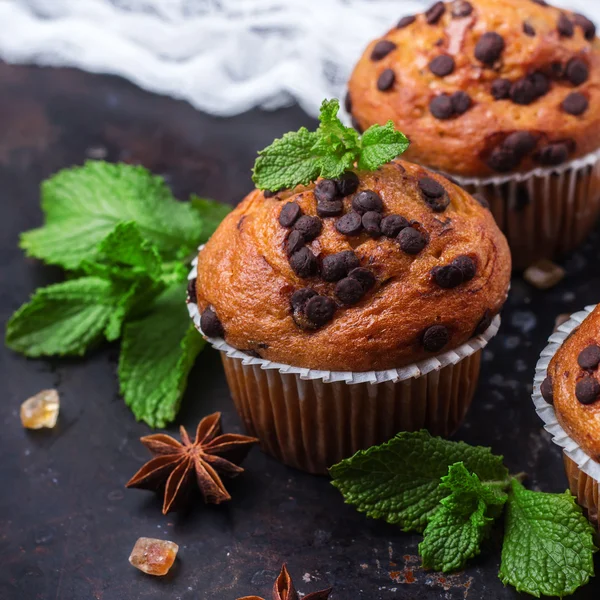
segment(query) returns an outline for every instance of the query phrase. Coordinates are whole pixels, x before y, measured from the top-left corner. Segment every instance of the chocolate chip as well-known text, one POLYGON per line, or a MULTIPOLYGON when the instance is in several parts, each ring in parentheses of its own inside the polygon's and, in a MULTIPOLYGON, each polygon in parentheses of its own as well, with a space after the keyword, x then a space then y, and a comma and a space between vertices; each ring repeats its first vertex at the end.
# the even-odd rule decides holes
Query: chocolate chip
POLYGON ((224 337, 225 334, 223 326, 221 322, 212 308, 208 307, 202 312, 200 324, 202 331, 207 337, 224 337))
POLYGON ((600 364, 600 348, 597 344, 592 344, 581 351, 578 357, 578 363, 581 368, 586 369, 596 369, 600 364))
POLYGON ((343 251, 324 257, 322 263, 321 274, 324 280, 331 282, 338 281, 348 275, 349 271, 359 266, 359 260, 353 251, 343 251))
POLYGON ((503 143, 504 147, 515 153, 518 159, 520 159, 533 150, 536 144, 536 139, 534 135, 526 131, 517 131, 506 137, 503 143))
POLYGON ((317 213, 319 217, 324 218, 332 217, 341 215, 344 209, 342 200, 335 200, 333 201, 329 201, 319 202, 317 205, 317 213))
POLYGON ((527 21, 523 22, 523 32, 527 35, 531 37, 535 36, 536 32, 533 26, 527 22, 525 22, 527 21))
POLYGON ((359 178, 353 171, 347 171, 335 180, 337 185, 340 196, 345 197, 349 195, 354 193, 358 187, 359 183, 359 178))
POLYGON ((335 200, 338 196, 338 190, 336 181, 331 179, 323 179, 317 183, 314 190, 314 194, 318 202, 330 201, 335 200))
POLYGON ((466 92, 462 91, 455 91, 451 97, 451 101, 455 116, 456 115, 461 115, 467 111, 470 107, 472 102, 470 96, 466 92))
POLYGON ((353 115, 351 118, 351 121, 352 127, 360 133, 362 134, 363 133, 363 129, 359 122, 358 121, 353 115))
POLYGON ((490 209, 490 205, 486 197, 481 193, 475 193, 471 195, 482 207, 486 209, 490 209))
POLYGON ((298 277, 306 278, 316 274, 317 268, 317 261, 315 256, 310 249, 306 247, 302 247, 301 249, 291 255, 289 262, 292 269, 298 277))
POLYGON ((373 211, 369 211, 364 213, 362 217, 362 224, 365 231, 372 237, 379 237, 381 234, 381 230, 380 226, 382 218, 381 214, 377 212, 373 211))
POLYGON ((429 66, 429 70, 435 75, 439 77, 444 77, 450 74, 454 71, 455 65, 454 59, 450 56, 443 54, 436 57, 430 61, 429 66))
POLYGON ((478 41, 475 47, 475 57, 480 61, 489 66, 493 65, 500 57, 505 46, 504 39, 498 34, 494 32, 485 32, 478 41))
POLYGON ((323 296, 315 296, 306 303, 305 309, 305 313, 308 319, 313 323, 318 326, 324 325, 332 319, 336 308, 334 301, 327 297, 323 296))
POLYGON ((299 250, 304 246, 305 241, 303 236, 299 231, 293 230, 288 237, 287 242, 287 252, 288 256, 290 256, 299 250))
POLYGON ((398 21, 397 28, 400 29, 404 28, 415 22, 416 18, 415 16, 411 15, 403 17, 398 21))
POLYGON ((442 325, 435 325, 428 328, 424 333, 422 338, 422 342, 425 350, 429 352, 438 352, 449 342, 449 333, 446 327, 442 325))
POLYGON ((460 18, 468 16, 473 12, 473 7, 471 3, 465 0, 455 0, 452 5, 451 13, 454 18, 460 18))
POLYGON ((371 289, 375 285, 376 281, 375 277, 371 271, 365 268, 361 267, 357 267, 349 272, 348 277, 356 280, 360 283, 362 287, 365 292, 371 289))
POLYGON ((552 77, 559 78, 563 77, 564 73, 564 68, 563 64, 559 61, 553 61, 550 65, 550 73, 552 77))
POLYGON ((582 28, 584 35, 585 39, 589 41, 593 40, 596 34, 596 28, 593 22, 582 14, 574 14, 573 17, 574 23, 578 26, 582 28))
POLYGON ((566 97, 561 104, 561 107, 563 111, 569 114, 577 116, 582 114, 588 109, 589 103, 587 98, 582 94, 578 92, 573 92, 566 97))
POLYGON ((495 100, 507 99, 510 95, 511 84, 510 80, 503 78, 498 78, 492 83, 491 90, 492 95, 495 100))
POLYGON ((544 95, 549 91, 550 87, 550 82, 548 78, 543 73, 539 72, 535 72, 529 76, 529 79, 533 84, 536 95, 538 98, 544 95))
POLYGON ((495 148, 491 153, 487 160, 488 166, 495 171, 500 172, 508 172, 515 168, 519 165, 520 160, 512 150, 502 145, 495 148))
POLYGON ((280 188, 279 190, 264 190, 263 193, 264 197, 267 198, 271 198, 275 196, 280 192, 283 191, 284 188, 280 188))
POLYGON ((396 48, 396 44, 394 42, 387 40, 379 40, 375 45, 372 51, 371 56, 371 60, 378 61, 382 59, 386 56, 396 48))
POLYGON ((351 96, 349 91, 347 91, 344 100, 344 107, 347 113, 351 113, 352 111, 352 101, 351 96))
POLYGON ((356 212, 349 212, 336 221, 335 227, 339 233, 350 236, 358 235, 362 230, 362 222, 361 215, 356 212))
POLYGON ((483 316, 475 328, 474 333, 473 331, 473 336, 477 336, 483 334, 490 326, 492 322, 492 315, 490 311, 486 310, 483 316))
POLYGON ((452 102, 451 97, 446 94, 440 94, 432 99, 429 104, 430 111, 435 118, 442 120, 448 119, 454 116, 454 108, 452 102))
POLYGON ((295 291, 292 295, 290 301, 293 310, 297 310, 304 311, 306 304, 309 300, 317 295, 315 291, 309 288, 302 288, 295 291))
POLYGON ((360 301, 365 294, 363 287, 359 281, 353 278, 347 277, 337 283, 335 289, 335 295, 342 304, 347 305, 351 305, 360 301))
POLYGON ((400 232, 403 229, 410 226, 409 221, 405 218, 399 215, 392 214, 383 218, 380 225, 381 232, 384 236, 392 238, 396 237, 400 232))
POLYGON ((187 294, 191 302, 196 303, 197 303, 197 290, 196 288, 197 278, 193 278, 188 281, 187 290, 187 294))
POLYGON ((382 91, 386 91, 390 89, 393 85, 395 81, 395 74, 393 70, 388 68, 383 71, 378 78, 377 82, 377 86, 378 90, 382 91))
POLYGON ((460 270, 462 274, 463 282, 467 282, 471 280, 475 277, 476 271, 476 265, 474 260, 470 257, 465 255, 461 255, 452 261, 452 265, 456 267, 460 270))
POLYGON ((444 187, 440 183, 428 176, 424 176, 419 179, 418 184, 425 201, 434 212, 442 212, 446 209, 450 202, 449 197, 444 187))
POLYGON ((589 69, 587 64, 583 60, 576 58, 571 58, 566 65, 565 74, 566 78, 574 85, 577 86, 587 81, 589 74, 589 69))
POLYGON ((306 242, 309 242, 316 238, 322 231, 322 222, 317 216, 302 215, 296 222, 293 229, 300 232, 306 242))
POLYGON ((445 5, 443 1, 438 1, 429 8, 425 13, 425 18, 427 23, 431 25, 437 24, 437 23, 445 12, 445 5))
POLYGON ((280 225, 286 228, 290 228, 296 221, 300 216, 302 212, 300 206, 295 202, 287 202, 282 208, 279 214, 279 221, 280 225))
POLYGON ((560 35, 564 37, 572 37, 574 33, 574 26, 573 24, 564 13, 561 13, 558 19, 557 24, 557 29, 560 35))
POLYGON ((569 151, 567 144, 563 142, 555 142, 557 143, 552 143, 540 149, 536 154, 536 158, 543 166, 556 166, 566 161, 568 157, 569 151))
POLYGON ((577 382, 575 392, 576 397, 580 403, 586 405, 594 403, 600 395, 600 384, 596 379, 591 376, 585 376, 577 382))
POLYGON ((358 193, 352 200, 352 206, 355 211, 361 215, 369 211, 381 212, 383 209, 383 203, 380 196, 375 192, 371 190, 365 190, 358 193))
POLYGON ((545 401, 550 404, 553 404, 554 399, 553 396, 553 391, 552 380, 548 375, 543 381, 540 387, 540 391, 545 401))
POLYGON ((427 242, 425 235, 416 229, 411 227, 404 228, 398 235, 397 239, 400 245, 402 251, 410 255, 416 255, 426 246, 427 242))
POLYGON ((455 288, 463 282, 463 276, 461 271, 457 266, 451 265, 445 265, 447 266, 434 267, 431 272, 433 279, 438 286, 445 289, 455 288))
POLYGON ((537 97, 536 89, 533 82, 530 78, 526 77, 516 81, 511 85, 510 94, 511 99, 515 104, 526 105, 531 104, 537 97))

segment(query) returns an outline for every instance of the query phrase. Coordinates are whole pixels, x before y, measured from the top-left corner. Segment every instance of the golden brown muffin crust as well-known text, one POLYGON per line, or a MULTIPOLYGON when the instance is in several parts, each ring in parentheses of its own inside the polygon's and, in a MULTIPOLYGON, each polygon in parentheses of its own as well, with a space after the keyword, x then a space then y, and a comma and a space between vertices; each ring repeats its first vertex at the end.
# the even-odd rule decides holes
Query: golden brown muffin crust
POLYGON ((548 378, 545 383, 547 387, 543 390, 545 399, 553 402, 558 421, 565 430, 582 448, 590 456, 596 461, 600 461, 600 393, 594 394, 595 384, 600 388, 600 370, 594 358, 600 359, 600 304, 570 336, 561 346, 552 359, 548 368, 548 378), (552 397, 547 394, 551 387, 552 397), (581 366, 580 361, 585 367, 581 366))
POLYGON ((436 22, 436 11, 419 15, 405 26, 393 28, 382 38, 371 43, 358 62, 350 79, 347 105, 356 127, 362 130, 375 123, 383 124, 390 120, 411 139, 406 158, 440 171, 456 175, 481 177, 505 172, 526 171, 541 166, 553 166, 597 150, 600 130, 600 43, 595 36, 593 24, 580 15, 530 0, 459 0, 440 4, 445 9, 436 22), (525 132, 520 139, 505 140, 514 132, 525 132), (440 112, 450 114, 449 118, 439 118, 440 112), (496 100, 494 94, 507 96, 496 100))
POLYGON ((414 164, 396 160, 374 172, 359 172, 359 190, 343 199, 345 215, 352 212, 352 199, 363 190, 373 190, 383 201, 383 216, 394 214, 403 216, 429 240, 427 244, 416 256, 406 253, 396 238, 344 235, 335 228, 339 217, 321 218, 322 230, 316 239, 304 245, 315 254, 320 274, 300 278, 291 267, 286 250, 291 229, 280 225, 279 216, 285 204, 294 200, 305 215, 316 215, 315 185, 301 187, 267 198, 261 191, 254 191, 224 220, 198 257, 197 298, 201 313, 209 308, 217 315, 230 345, 273 361, 316 369, 355 371, 377 370, 403 366, 461 345, 498 313, 506 297, 511 269, 510 256, 506 241, 489 212, 463 190, 442 176, 435 175, 414 164), (336 297, 337 283, 325 281, 322 276, 323 257, 342 251, 354 251, 361 268, 366 268, 375 276, 376 282, 355 305, 346 306, 336 297), (291 307, 292 293, 307 287, 336 305, 334 317, 314 330, 307 330, 304 309, 294 312, 291 307), (475 276, 451 289, 442 288, 433 279, 432 268, 448 265, 459 257, 468 257, 475 268, 475 276), (419 179, 428 175, 442 186, 449 204, 441 213, 432 210, 419 186, 419 179), (449 339, 438 351, 427 351, 424 346, 424 332, 434 325, 441 325, 449 339))

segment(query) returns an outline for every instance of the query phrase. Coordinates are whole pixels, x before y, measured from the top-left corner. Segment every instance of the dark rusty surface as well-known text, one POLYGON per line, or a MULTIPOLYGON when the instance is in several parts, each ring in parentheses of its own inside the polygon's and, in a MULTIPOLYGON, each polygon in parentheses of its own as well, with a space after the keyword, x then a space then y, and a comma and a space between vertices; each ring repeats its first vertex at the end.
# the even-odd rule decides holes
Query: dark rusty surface
MULTIPOLYGON (((195 507, 187 513, 162 517, 159 501, 150 494, 124 488, 125 483, 149 456, 137 440, 149 428, 136 422, 117 394, 116 368, 117 346, 106 346, 79 360, 27 360, 3 349, 0 358, 3 409, 0 454, 0 594, 1 600, 104 600, 179 599, 233 600, 256 592, 266 597, 282 562, 286 561, 302 593, 334 585, 332 600, 443 599, 512 599, 520 596, 498 581, 499 539, 491 540, 482 555, 464 572, 448 577, 424 572, 415 557, 419 536, 406 535, 382 522, 369 521, 345 504, 325 478, 309 476, 284 467, 254 449, 246 463, 247 473, 228 485, 234 499, 227 507, 195 507), (144 576, 127 563, 128 554, 138 536, 165 537, 181 545, 176 569, 163 580, 144 576), (25 432, 17 414, 22 400, 48 386, 58 388, 62 399, 61 417, 55 431, 25 432)), ((56 170, 81 162, 88 156, 141 163, 166 177, 179 198, 193 192, 235 204, 250 189, 250 171, 256 151, 284 132, 312 122, 297 107, 272 113, 256 111, 226 120, 200 114, 184 103, 148 94, 119 79, 63 70, 0 66, 0 282, 0 310, 3 323, 37 286, 60 279, 60 272, 24 258, 17 246, 19 232, 41 224, 38 183, 56 170)), ((529 398, 534 365, 558 313, 571 312, 600 299, 599 238, 597 233, 581 252, 564 262, 569 276, 550 292, 538 292, 516 278, 500 335, 490 345, 484 356, 482 379, 472 410, 458 436, 466 441, 491 445, 514 471, 528 471, 532 487, 561 492, 566 485, 559 451, 543 432, 529 398)), ((223 410, 225 430, 239 430, 239 421, 233 409, 217 353, 205 351, 192 373, 179 421, 192 429, 201 417, 215 410, 223 410)), ((598 598, 600 584, 592 583, 575 595, 578 600, 598 598)))

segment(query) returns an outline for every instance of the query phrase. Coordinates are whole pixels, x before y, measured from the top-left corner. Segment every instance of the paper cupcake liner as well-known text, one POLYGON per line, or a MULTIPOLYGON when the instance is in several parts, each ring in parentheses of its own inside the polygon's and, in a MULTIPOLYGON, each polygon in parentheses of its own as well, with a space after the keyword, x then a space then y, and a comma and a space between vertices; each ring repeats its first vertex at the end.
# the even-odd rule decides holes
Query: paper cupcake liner
POLYGON ((523 269, 540 259, 552 259, 573 250, 583 242, 593 228, 600 213, 600 150, 573 161, 551 168, 538 168, 528 172, 482 178, 452 177, 469 192, 482 194, 489 202, 491 211, 499 227, 505 234, 512 252, 514 269, 523 269))
POLYGON ((548 365, 558 350, 571 333, 575 331, 594 309, 595 305, 587 306, 584 310, 575 313, 550 336, 549 343, 542 352, 536 367, 532 397, 536 411, 544 423, 544 427, 551 435, 554 443, 563 449, 565 461, 565 467, 571 491, 577 498, 579 504, 585 508, 590 519, 597 523, 598 507, 598 491, 600 479, 600 464, 587 455, 575 440, 568 435, 559 423, 553 406, 547 403, 541 395, 540 387, 547 375, 548 365))

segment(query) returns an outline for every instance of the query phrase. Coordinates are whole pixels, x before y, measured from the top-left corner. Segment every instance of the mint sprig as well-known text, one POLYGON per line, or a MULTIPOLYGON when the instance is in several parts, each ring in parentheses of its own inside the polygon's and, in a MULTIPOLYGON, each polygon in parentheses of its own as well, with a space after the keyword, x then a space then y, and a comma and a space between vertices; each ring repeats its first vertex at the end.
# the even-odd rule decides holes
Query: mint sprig
POLYGON ((175 418, 192 364, 205 343, 192 327, 184 304, 188 259, 211 234, 230 209, 223 204, 193 196, 190 203, 177 202, 162 179, 137 166, 90 161, 83 166, 59 172, 42 184, 42 205, 45 215, 44 226, 22 234, 21 243, 27 254, 66 268, 70 280, 36 290, 29 302, 16 311, 7 324, 6 345, 29 357, 61 355, 81 355, 104 340, 113 341, 122 338, 119 368, 120 390, 136 417, 154 427, 163 426, 175 418))
POLYGON ((306 185, 320 177, 334 178, 356 165, 358 169, 373 171, 406 151, 409 145, 408 138, 395 129, 391 120, 385 126, 373 125, 360 136, 355 129, 344 126, 338 117, 339 103, 337 99, 323 101, 321 105, 318 130, 311 132, 304 127, 296 132, 289 132, 261 151, 255 163, 252 178, 257 187, 264 190, 277 190, 283 188, 292 188, 300 184, 306 185))
POLYGON ((594 530, 568 491, 563 494, 551 494, 526 490, 518 480, 510 476, 502 463, 502 457, 493 455, 489 449, 441 439, 422 431, 413 433, 401 433, 387 443, 361 451, 331 468, 332 484, 341 491, 346 502, 354 505, 369 516, 400 525, 403 529, 424 530, 424 538, 418 547, 425 567, 447 572, 463 568, 468 560, 481 552, 481 546, 494 524, 505 511, 505 530, 500 578, 504 583, 535 596, 563 596, 571 594, 593 576, 594 530))

